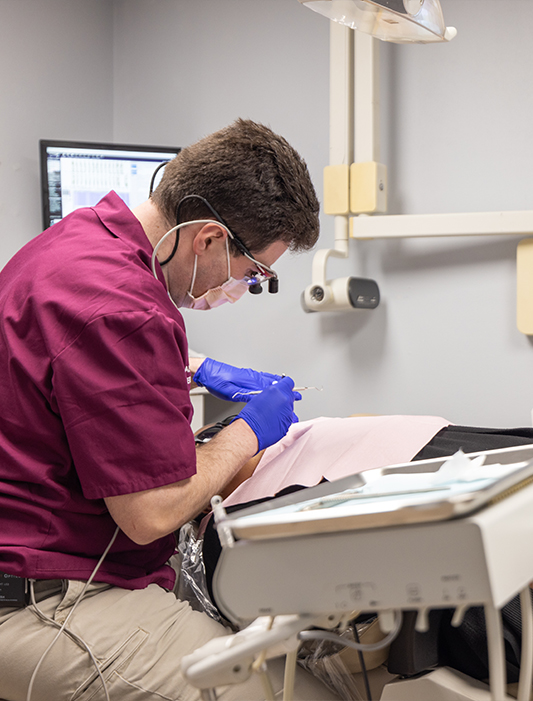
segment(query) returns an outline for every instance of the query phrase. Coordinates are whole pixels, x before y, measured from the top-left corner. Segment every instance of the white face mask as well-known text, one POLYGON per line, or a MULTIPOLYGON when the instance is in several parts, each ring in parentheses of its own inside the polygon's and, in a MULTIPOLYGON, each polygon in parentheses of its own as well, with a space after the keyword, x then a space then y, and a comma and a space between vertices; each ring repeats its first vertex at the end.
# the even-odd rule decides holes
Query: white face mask
POLYGON ((221 285, 208 290, 202 295, 198 297, 193 297, 192 292, 196 277, 198 256, 195 255, 193 274, 189 290, 186 294, 185 298, 182 303, 182 307, 199 310, 208 310, 219 306, 227 302, 234 303, 241 298, 248 288, 248 284, 241 280, 236 280, 231 276, 230 259, 228 240, 226 238, 226 247, 228 271, 228 280, 221 285))

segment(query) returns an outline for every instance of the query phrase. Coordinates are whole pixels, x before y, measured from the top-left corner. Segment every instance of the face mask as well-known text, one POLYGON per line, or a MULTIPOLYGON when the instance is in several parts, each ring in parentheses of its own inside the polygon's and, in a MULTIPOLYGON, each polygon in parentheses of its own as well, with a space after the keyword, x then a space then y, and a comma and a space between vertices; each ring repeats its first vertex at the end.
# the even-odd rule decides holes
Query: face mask
POLYGON ((194 268, 190 288, 182 304, 182 307, 199 310, 208 310, 219 306, 227 302, 234 303, 241 298, 248 288, 248 285, 242 281, 236 280, 231 276, 230 259, 228 240, 226 238, 226 247, 228 271, 228 279, 220 286, 208 290, 202 295, 196 298, 192 295, 197 269, 197 263, 198 257, 195 256, 194 268))

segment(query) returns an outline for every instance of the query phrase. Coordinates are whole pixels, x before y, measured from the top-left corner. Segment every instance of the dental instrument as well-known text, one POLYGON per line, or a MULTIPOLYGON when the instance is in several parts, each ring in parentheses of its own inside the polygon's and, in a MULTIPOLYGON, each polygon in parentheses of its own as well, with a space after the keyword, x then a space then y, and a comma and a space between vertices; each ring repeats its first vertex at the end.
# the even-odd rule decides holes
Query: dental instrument
MULTIPOLYGON (((312 390, 323 391, 323 387, 309 386, 305 386, 301 387, 294 387, 293 390, 295 392, 300 392, 308 390, 312 390)), ((232 399, 239 396, 248 395, 256 395, 261 394, 264 390, 251 390, 253 391, 240 392, 236 392, 232 397, 232 399)))

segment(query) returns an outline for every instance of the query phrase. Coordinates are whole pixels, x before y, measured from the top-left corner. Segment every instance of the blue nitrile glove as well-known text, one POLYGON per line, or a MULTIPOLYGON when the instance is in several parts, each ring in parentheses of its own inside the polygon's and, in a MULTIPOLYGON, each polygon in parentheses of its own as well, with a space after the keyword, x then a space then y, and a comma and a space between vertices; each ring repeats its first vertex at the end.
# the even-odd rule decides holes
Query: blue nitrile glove
POLYGON ((248 369, 238 368, 206 357, 193 377, 194 382, 198 385, 204 387, 213 395, 224 400, 242 402, 248 402, 257 395, 248 393, 260 391, 280 380, 282 376, 248 369))
POLYGON ((294 382, 290 377, 284 377, 275 384, 268 386, 259 394, 254 396, 235 418, 244 420, 254 432, 258 441, 258 452, 280 440, 287 432, 293 422, 298 420, 293 411, 294 401, 301 399, 301 393, 293 392, 294 382))

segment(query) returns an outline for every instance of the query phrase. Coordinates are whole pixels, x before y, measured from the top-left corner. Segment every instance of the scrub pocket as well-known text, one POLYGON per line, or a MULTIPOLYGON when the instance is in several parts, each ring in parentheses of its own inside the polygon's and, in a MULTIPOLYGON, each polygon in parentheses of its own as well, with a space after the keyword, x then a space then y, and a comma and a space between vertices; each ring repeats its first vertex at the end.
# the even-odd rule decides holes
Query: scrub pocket
MULTIPOLYGON (((113 691, 108 690, 112 698, 116 693, 116 687, 119 680, 118 676, 124 671, 134 656, 148 637, 148 632, 139 628, 131 633, 127 639, 119 644, 104 660, 98 659, 101 674, 107 684, 113 682, 113 691)), ((101 679, 95 669, 93 674, 86 679, 72 695, 71 701, 88 701, 98 694, 100 699, 105 696, 101 679)), ((126 687, 133 691, 138 699, 138 690, 132 690, 126 683, 126 687)), ((124 699, 128 697, 121 693, 117 698, 124 699)))

